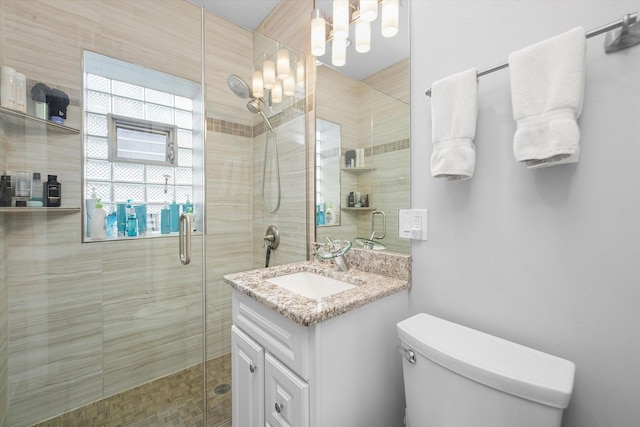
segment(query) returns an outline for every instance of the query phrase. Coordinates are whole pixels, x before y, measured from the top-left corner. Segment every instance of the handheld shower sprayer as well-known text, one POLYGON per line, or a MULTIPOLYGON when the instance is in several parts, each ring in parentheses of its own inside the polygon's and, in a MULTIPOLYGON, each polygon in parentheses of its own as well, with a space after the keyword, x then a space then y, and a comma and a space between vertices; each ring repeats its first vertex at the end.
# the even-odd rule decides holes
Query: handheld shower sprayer
POLYGON ((252 93, 247 83, 237 75, 229 75, 227 78, 227 84, 229 88, 234 94, 240 98, 249 100, 246 106, 249 111, 254 114, 261 114, 273 137, 273 157, 275 165, 277 196, 276 206, 272 209, 269 209, 265 201, 265 189, 267 162, 267 152, 269 141, 269 132, 266 132, 266 140, 264 154, 262 188, 262 204, 264 209, 269 213, 273 213, 277 211, 280 204, 281 193, 279 169, 276 133, 269 119, 261 107, 260 102, 265 103, 261 98, 255 98, 252 93))

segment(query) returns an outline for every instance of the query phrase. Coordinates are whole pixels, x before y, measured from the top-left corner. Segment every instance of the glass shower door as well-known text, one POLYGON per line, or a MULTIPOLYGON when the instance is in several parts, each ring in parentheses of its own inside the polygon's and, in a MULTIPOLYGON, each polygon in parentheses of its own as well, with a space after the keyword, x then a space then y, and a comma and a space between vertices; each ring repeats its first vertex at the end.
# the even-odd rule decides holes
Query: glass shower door
POLYGON ((0 208, 0 426, 59 425, 202 425, 205 419, 204 394, 204 183, 201 10, 187 2, 168 1, 160 8, 145 0, 123 7, 95 0, 74 4, 73 13, 63 4, 40 1, 5 0, 0 3, 0 47, 3 52, 2 65, 26 76, 24 112, 12 104, 0 107, 0 174, 14 176, 27 171, 31 191, 24 201, 12 194, 8 205, 0 208), (125 161, 111 155, 110 116, 170 125, 174 132, 175 163, 171 165, 125 161), (167 204, 171 214, 174 197, 177 206, 192 204, 195 228, 191 237, 191 263, 181 264, 178 231, 162 232, 162 212, 167 204), (86 213, 94 211, 94 188, 108 219, 115 212, 115 225, 105 230, 106 238, 86 235, 91 230, 86 213), (154 78, 131 80, 138 66, 193 83, 193 97, 177 84, 167 90, 154 78), (51 174, 59 184, 60 206, 47 207, 45 182, 51 174), (95 69, 87 70, 85 52, 96 52, 132 67, 119 70, 109 61, 101 59, 95 69), (129 203, 136 217, 135 227, 127 222, 124 235, 118 231, 118 207, 123 204, 127 221, 130 214, 129 203), (43 102, 50 108, 43 118, 39 98, 30 91, 39 83, 49 88, 43 102), (156 37, 161 26, 164 37, 156 37))

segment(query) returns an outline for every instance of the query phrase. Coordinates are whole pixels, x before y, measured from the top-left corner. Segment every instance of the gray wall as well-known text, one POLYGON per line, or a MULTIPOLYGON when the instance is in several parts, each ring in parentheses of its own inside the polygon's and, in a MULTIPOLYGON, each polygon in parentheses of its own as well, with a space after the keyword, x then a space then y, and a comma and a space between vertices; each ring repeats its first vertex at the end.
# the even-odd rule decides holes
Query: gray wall
POLYGON ((636 427, 640 422, 640 165, 640 46, 606 56, 603 50, 604 35, 587 40, 587 79, 583 114, 580 119, 582 153, 579 163, 531 171, 514 161, 512 148, 515 124, 512 118, 508 69, 480 78, 476 176, 468 182, 447 182, 430 177, 431 133, 430 100, 422 94, 433 81, 473 66, 482 69, 506 61, 509 53, 582 24, 586 31, 621 18, 624 13, 640 11, 640 1, 417 1, 412 1, 412 207, 429 209, 428 242, 412 242, 413 268, 412 311, 430 313, 573 361, 578 365, 573 398, 564 416, 564 427, 636 427))

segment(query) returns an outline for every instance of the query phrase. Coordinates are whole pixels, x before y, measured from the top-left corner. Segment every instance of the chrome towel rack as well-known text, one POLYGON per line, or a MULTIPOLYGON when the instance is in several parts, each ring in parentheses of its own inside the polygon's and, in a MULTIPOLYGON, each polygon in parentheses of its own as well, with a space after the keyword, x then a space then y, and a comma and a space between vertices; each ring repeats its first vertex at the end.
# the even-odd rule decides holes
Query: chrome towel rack
MULTIPOLYGON (((608 33, 605 39, 605 53, 611 53, 640 44, 640 24, 637 20, 637 12, 631 14, 627 14, 621 19, 589 31, 584 34, 587 39, 604 33, 608 33), (620 30, 614 32, 618 27, 620 30)), ((505 62, 477 72, 477 78, 505 68, 509 67, 508 62, 505 62)), ((426 96, 431 96, 431 87, 425 91, 426 96)))

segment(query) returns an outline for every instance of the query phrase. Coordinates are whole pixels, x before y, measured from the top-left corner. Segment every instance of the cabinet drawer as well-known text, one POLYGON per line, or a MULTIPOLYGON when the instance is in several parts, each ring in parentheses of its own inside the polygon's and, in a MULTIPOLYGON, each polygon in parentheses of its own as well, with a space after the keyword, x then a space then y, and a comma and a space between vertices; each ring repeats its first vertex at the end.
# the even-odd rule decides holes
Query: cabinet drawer
POLYGON ((298 325, 290 320, 285 318, 278 313, 234 289, 232 296, 232 307, 233 323, 253 338, 269 352, 305 380, 309 380, 309 360, 310 356, 309 343, 310 332, 309 328, 298 325))
POLYGON ((309 385, 283 365, 276 359, 269 354, 265 354, 265 402, 266 422, 269 427, 283 427, 287 426, 304 427, 309 427, 309 385))

